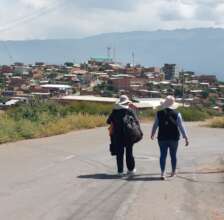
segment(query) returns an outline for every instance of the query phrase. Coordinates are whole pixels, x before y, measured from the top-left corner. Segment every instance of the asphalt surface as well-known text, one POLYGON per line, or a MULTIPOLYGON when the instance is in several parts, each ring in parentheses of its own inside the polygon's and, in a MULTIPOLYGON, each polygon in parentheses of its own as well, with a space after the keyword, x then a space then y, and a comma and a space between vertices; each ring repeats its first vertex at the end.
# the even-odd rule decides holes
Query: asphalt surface
MULTIPOLYGON (((180 142, 178 154, 178 174, 176 178, 168 178, 166 182, 159 179, 160 173, 158 160, 159 150, 156 141, 149 140, 149 132, 151 125, 143 124, 144 140, 134 147, 137 172, 133 178, 124 177, 119 179, 116 175, 115 158, 110 156, 108 148, 109 144, 107 129, 103 128, 74 132, 68 134, 47 138, 32 140, 0 145, 0 220, 7 220, 119 220, 163 220, 186 220, 224 220, 224 131, 220 129, 213 129, 202 127, 194 123, 187 123, 187 130, 190 137, 190 147, 184 147, 184 141, 180 142)), ((167 169, 168 175, 170 170, 170 161, 167 159, 167 169)))

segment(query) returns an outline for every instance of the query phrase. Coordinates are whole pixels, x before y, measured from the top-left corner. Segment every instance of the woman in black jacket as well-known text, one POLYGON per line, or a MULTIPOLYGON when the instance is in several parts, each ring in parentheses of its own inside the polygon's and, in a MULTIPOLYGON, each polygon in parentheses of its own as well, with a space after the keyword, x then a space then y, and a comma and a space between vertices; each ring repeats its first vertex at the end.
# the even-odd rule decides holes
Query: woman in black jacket
POLYGON ((116 155, 117 165, 118 176, 123 176, 124 174, 123 162, 124 158, 124 153, 126 150, 126 163, 128 171, 127 172, 128 175, 132 175, 136 172, 135 165, 135 161, 133 155, 133 144, 128 144, 125 142, 124 135, 124 120, 123 122, 124 117, 128 114, 133 116, 138 123, 139 123, 137 117, 135 113, 130 107, 132 104, 128 97, 126 95, 122 95, 116 103, 114 108, 112 112, 107 120, 107 123, 112 125, 111 143, 116 155))

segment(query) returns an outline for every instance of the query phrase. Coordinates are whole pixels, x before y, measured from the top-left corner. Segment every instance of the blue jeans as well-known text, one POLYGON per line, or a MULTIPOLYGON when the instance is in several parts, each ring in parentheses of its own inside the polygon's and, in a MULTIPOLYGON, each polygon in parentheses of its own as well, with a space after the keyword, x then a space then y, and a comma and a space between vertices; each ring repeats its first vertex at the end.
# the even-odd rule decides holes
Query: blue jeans
POLYGON ((178 147, 178 141, 169 140, 165 141, 160 141, 160 140, 158 141, 160 148, 160 164, 161 172, 163 173, 165 170, 167 154, 168 148, 169 150, 169 151, 171 159, 172 172, 174 172, 176 171, 176 167, 177 161, 176 155, 178 147))

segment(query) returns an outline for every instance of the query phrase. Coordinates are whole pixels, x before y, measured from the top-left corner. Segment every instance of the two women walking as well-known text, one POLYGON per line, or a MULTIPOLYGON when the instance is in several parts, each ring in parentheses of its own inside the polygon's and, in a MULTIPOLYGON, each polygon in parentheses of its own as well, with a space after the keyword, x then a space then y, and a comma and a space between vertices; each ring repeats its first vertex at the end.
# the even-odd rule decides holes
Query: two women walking
MULTIPOLYGON (((189 143, 183 124, 182 118, 180 113, 175 110, 175 98, 172 96, 167 96, 165 101, 161 105, 162 109, 157 112, 151 133, 151 139, 153 140, 156 132, 158 128, 158 142, 160 150, 160 157, 161 179, 166 180, 166 173, 165 171, 167 154, 169 149, 171 160, 172 170, 171 175, 173 178, 176 174, 176 170, 178 142, 180 138, 180 132, 185 140, 186 147, 189 143)), ((126 153, 127 174, 132 175, 136 172, 135 165, 135 160, 133 154, 133 144, 134 143, 130 144, 125 141, 124 126, 124 117, 127 115, 131 115, 134 119, 140 128, 139 120, 136 115, 134 110, 132 109, 134 105, 132 103, 126 95, 122 95, 116 104, 112 112, 107 121, 112 127, 111 136, 111 148, 112 154, 116 155, 118 176, 124 176, 124 169, 123 165, 124 157, 124 153, 126 153)))

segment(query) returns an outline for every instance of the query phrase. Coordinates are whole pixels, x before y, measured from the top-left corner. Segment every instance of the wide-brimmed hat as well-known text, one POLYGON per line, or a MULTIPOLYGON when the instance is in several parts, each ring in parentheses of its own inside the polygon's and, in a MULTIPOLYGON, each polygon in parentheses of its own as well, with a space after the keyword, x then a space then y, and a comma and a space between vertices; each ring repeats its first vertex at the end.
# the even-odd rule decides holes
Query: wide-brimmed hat
POLYGON ((176 109, 178 106, 176 102, 175 101, 175 97, 170 95, 168 96, 167 96, 164 102, 161 102, 161 107, 164 108, 176 109))
POLYGON ((120 99, 115 103, 122 105, 128 104, 131 103, 131 102, 127 95, 122 95, 118 98, 120 99))
POLYGON ((130 103, 132 103, 130 100, 127 95, 121 95, 118 100, 115 104, 116 109, 117 108, 121 107, 124 108, 128 108, 130 103))

